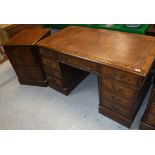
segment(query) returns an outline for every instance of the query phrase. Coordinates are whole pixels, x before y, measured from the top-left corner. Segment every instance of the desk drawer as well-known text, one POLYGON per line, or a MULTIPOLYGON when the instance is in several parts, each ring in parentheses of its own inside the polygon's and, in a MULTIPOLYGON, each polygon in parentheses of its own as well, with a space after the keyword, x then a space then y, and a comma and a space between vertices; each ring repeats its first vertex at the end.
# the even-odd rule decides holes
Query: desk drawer
POLYGON ((122 98, 124 97, 117 96, 103 89, 102 91, 101 89, 101 97, 104 99, 106 99, 112 102, 117 104, 118 105, 128 109, 132 109, 133 105, 135 104, 134 101, 130 101, 126 99, 122 98))
POLYGON ((45 65, 43 65, 43 68, 45 72, 58 78, 61 79, 61 75, 60 71, 53 69, 52 68, 45 65))
POLYGON ((114 112, 118 113, 118 114, 123 116, 127 118, 131 118, 132 117, 130 113, 131 113, 130 110, 117 105, 113 102, 111 102, 105 99, 101 99, 102 101, 101 102, 101 106, 109 109, 114 112))
POLYGON ((152 114, 147 114, 146 119, 146 123, 147 121, 150 125, 155 127, 155 116, 151 115, 152 114))
POLYGON ((81 58, 77 58, 72 56, 61 54, 59 54, 58 57, 61 62, 65 62, 63 63, 69 64, 78 68, 84 69, 84 70, 97 73, 99 72, 98 66, 99 65, 95 63, 90 61, 85 60, 81 58))
POLYGON ((155 116, 155 105, 152 104, 149 108, 149 112, 153 115, 155 116))
POLYGON ((140 87, 142 85, 144 78, 137 75, 135 75, 131 73, 127 72, 117 69, 115 69, 111 67, 103 66, 102 64, 101 69, 101 75, 102 73, 103 77, 110 78, 123 82, 124 82, 136 87, 140 87))
POLYGON ((124 84, 118 81, 112 80, 108 80, 103 78, 101 81, 101 89, 102 89, 101 91, 105 90, 106 91, 110 92, 110 93, 115 95, 118 96, 122 97, 131 101, 134 101, 138 95, 139 93, 139 89, 133 88, 130 86, 126 84, 124 84))
POLYGON ((153 89, 151 95, 151 100, 152 104, 154 104, 155 106, 155 89, 153 89))
POLYGON ((39 48, 40 52, 41 55, 51 58, 55 59, 56 58, 55 53, 51 50, 46 49, 42 48, 39 48))
POLYGON ((62 80, 56 78, 56 77, 46 74, 47 80, 49 84, 53 84, 58 86, 63 87, 63 83, 62 80))
POLYGON ((59 66, 58 62, 54 59, 53 58, 49 58, 42 56, 42 61, 43 65, 45 65, 49 67, 49 68, 53 68, 54 69, 59 70, 59 66))

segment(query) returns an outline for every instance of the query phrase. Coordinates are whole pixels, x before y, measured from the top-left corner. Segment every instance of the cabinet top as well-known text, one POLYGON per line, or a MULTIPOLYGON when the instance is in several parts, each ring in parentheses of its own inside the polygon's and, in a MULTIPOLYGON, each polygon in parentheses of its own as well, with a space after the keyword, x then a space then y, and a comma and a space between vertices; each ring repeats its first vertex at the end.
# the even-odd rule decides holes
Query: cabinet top
POLYGON ((9 27, 13 25, 14 24, 0 24, 0 29, 4 29, 9 27))
POLYGON ((70 26, 42 40, 37 43, 38 46, 44 47, 55 50, 58 52, 64 53, 85 59, 93 61, 106 65, 116 68, 120 69, 137 74, 141 76, 146 76, 150 69, 153 63, 155 56, 155 37, 152 37, 143 35, 131 34, 129 33, 112 31, 100 29, 86 28, 87 27, 70 26))
POLYGON ((42 28, 32 28, 34 29, 30 29, 24 30, 20 32, 14 36, 12 37, 3 44, 3 46, 9 46, 24 45, 32 45, 34 44, 41 39, 44 35, 50 31, 50 29, 42 28))

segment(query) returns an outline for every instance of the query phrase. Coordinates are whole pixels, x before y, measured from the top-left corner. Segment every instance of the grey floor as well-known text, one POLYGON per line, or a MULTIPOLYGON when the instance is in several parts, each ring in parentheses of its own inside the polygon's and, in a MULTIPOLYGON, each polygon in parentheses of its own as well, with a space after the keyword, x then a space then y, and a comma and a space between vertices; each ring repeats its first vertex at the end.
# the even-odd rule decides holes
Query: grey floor
MULTIPOLYGON (((0 129, 79 129, 106 129, 117 130, 115 129, 123 130, 127 130, 127 128, 104 116, 98 113, 98 107, 99 101, 98 94, 97 77, 91 74, 79 85, 73 90, 71 94, 67 97, 56 91, 48 87, 44 88, 35 86, 30 86, 20 85, 18 81, 17 77, 9 61, 7 61, 0 66, 0 129)), ((134 122, 131 129, 138 129, 140 120, 146 106, 149 94, 149 92, 134 122)))

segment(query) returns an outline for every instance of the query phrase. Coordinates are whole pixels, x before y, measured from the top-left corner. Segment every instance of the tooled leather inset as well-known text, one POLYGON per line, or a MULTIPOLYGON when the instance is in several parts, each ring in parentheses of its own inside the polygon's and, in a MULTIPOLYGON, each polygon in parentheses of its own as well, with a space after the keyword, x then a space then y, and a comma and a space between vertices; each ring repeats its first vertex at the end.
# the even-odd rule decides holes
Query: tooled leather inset
POLYGON ((155 38, 142 35, 130 34, 121 32, 117 32, 105 30, 95 29, 80 27, 67 27, 62 31, 58 32, 55 36, 52 36, 40 42, 40 45, 53 49, 57 51, 85 59, 89 59, 89 60, 104 64, 131 72, 145 77, 152 63, 154 58, 155 48, 155 38))

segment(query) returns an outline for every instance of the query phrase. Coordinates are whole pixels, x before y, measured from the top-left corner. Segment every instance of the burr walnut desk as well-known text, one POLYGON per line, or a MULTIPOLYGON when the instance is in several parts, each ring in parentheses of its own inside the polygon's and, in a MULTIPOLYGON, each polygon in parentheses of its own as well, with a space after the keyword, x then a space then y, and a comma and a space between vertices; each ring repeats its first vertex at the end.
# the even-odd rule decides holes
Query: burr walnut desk
POLYGON ((43 86, 47 86, 47 81, 43 72, 40 59, 38 48, 34 44, 41 39, 49 35, 50 33, 50 29, 36 28, 34 29, 24 30, 19 33, 13 37, 11 38, 3 44, 4 48, 5 51, 16 73, 18 77, 19 82, 22 84, 32 85, 43 86))
MULTIPOLYGON (((73 82, 73 80, 68 80, 74 71, 67 77, 67 66, 73 66, 69 69, 72 70, 74 68, 80 69, 88 72, 94 73, 98 75, 99 93, 100 102, 99 105, 99 112, 116 121, 128 127, 132 124, 134 118, 141 104, 151 82, 151 78, 150 71, 153 66, 155 55, 155 38, 148 36, 139 35, 105 30, 82 27, 71 26, 64 29, 38 42, 37 44, 40 50, 42 62, 47 79, 51 87, 55 88, 61 92, 68 94, 69 87, 66 83, 66 81, 73 82)), ((84 75, 84 73, 81 73, 74 76, 84 75)))

